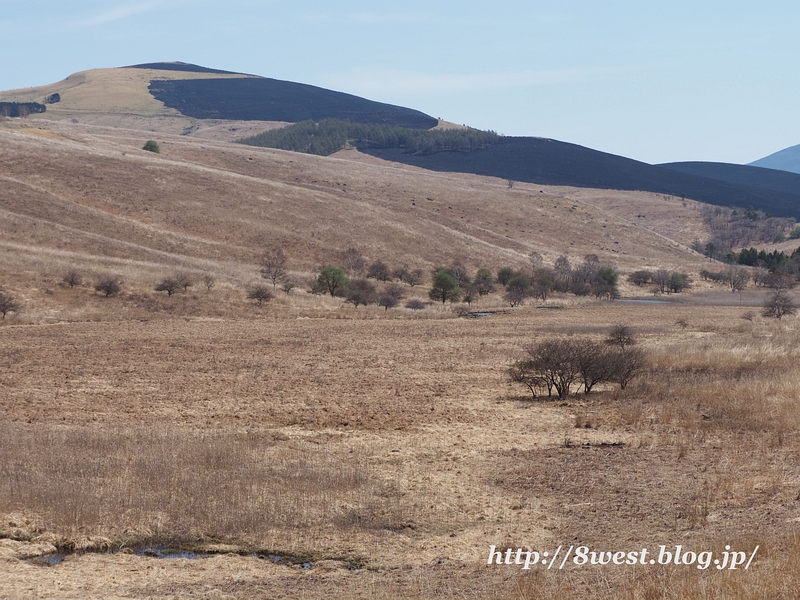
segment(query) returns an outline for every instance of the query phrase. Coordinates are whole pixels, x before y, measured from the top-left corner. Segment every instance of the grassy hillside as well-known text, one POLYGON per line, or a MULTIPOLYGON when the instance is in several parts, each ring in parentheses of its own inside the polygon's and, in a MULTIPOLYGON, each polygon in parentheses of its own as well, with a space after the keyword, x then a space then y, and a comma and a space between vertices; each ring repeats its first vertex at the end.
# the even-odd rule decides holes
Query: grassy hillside
POLYGON ((428 270, 459 258, 472 270, 484 265, 494 270, 505 265, 526 266, 529 252, 540 252, 550 263, 563 252, 577 261, 592 252, 626 270, 647 266, 675 267, 699 260, 682 246, 595 206, 521 184, 509 188, 504 180, 436 173, 382 164, 369 165, 350 161, 192 139, 181 136, 160 136, 161 155, 141 151, 148 134, 136 135, 63 122, 48 129, 0 127, 2 243, 5 250, 0 277, 45 307, 50 302, 42 290, 57 283, 64 269, 78 265, 88 273, 117 272, 149 290, 156 278, 178 269, 209 274, 239 286, 259 279, 256 264, 268 244, 280 243, 291 257, 291 267, 301 278, 333 261, 348 247, 359 247, 368 260, 382 259, 394 265, 407 264, 428 270))
POLYGON ((223 71, 181 63, 149 63, 114 69, 97 69, 76 73, 57 83, 38 87, 0 92, 0 102, 42 102, 54 94, 59 94, 60 102, 48 106, 45 117, 55 119, 102 115, 137 116, 182 116, 191 119, 212 119, 296 122, 308 119, 340 118, 362 123, 382 123, 406 127, 429 128, 436 126, 439 121, 415 110, 373 101, 352 95, 303 84, 223 71))

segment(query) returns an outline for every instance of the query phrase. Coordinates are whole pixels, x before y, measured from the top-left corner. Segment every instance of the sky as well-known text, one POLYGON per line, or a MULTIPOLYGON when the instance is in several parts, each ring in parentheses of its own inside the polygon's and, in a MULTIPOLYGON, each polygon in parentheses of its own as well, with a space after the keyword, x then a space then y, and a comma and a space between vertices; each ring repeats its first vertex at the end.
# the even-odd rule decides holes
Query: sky
POLYGON ((792 1, 576 0, 441 0, 389 2, 378 0, 228 0, 219 3, 208 0, 0 0, 0 91, 54 83, 77 71, 163 61, 177 61, 316 85, 422 111, 434 117, 504 134, 553 138, 652 163, 693 160, 747 163, 800 142, 800 2, 792 1))

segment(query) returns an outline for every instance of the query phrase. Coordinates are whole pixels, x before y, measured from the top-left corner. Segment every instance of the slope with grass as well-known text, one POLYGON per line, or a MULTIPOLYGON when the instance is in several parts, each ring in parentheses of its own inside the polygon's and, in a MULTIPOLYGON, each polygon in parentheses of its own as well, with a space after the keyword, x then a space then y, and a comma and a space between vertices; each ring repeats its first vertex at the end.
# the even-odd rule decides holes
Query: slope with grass
POLYGON ((551 139, 522 137, 505 137, 489 148, 467 153, 450 152, 426 155, 408 154, 399 149, 363 148, 363 151, 378 157, 436 171, 473 173, 538 184, 624 190, 638 190, 681 197, 718 205, 760 209, 777 216, 792 216, 800 218, 800 191, 795 193, 745 185, 651 165, 630 159, 551 139))

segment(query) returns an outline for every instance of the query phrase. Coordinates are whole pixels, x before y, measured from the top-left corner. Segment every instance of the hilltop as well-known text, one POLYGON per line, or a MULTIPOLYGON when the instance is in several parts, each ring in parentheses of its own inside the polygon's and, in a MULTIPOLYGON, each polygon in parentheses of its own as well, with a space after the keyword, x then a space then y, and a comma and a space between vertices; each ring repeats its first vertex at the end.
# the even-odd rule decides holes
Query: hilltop
POLYGON ((766 157, 750 163, 750 166, 781 170, 796 173, 800 173, 800 145, 796 145, 774 153, 766 157))
POLYGON ((183 63, 149 63, 114 69, 97 69, 76 73, 55 84, 0 93, 0 102, 42 102, 57 95, 58 101, 47 104, 47 116, 55 119, 88 115, 107 115, 153 117, 187 117, 193 119, 215 119, 249 121, 294 122, 310 119, 345 118, 364 123, 380 123, 428 129, 437 125, 438 120, 415 110, 374 101, 309 85, 214 69, 183 63))
MULTIPOLYGON (((412 165, 433 171, 467 173, 535 184, 614 190, 641 191, 726 206, 753 208, 778 216, 800 218, 800 192, 794 186, 765 184, 757 177, 729 175, 734 165, 724 172, 670 165, 652 165, 557 140, 528 137, 503 137, 489 144, 467 140, 473 133, 467 128, 441 131, 443 123, 417 110, 383 103, 314 86, 188 64, 161 62, 79 72, 55 84, 0 93, 0 103, 6 103, 7 114, 40 112, 34 117, 53 120, 76 119, 83 123, 232 141, 247 138, 249 143, 295 149, 285 143, 285 137, 264 133, 288 125, 334 120, 383 127, 381 137, 391 136, 401 141, 379 147, 355 137, 361 151, 392 162, 412 165), (403 146, 402 137, 392 133, 392 126, 422 132, 434 130, 412 149, 403 146), (459 141, 445 140, 446 134, 459 141)), ((317 140, 298 146, 325 155, 343 148, 347 140, 322 139, 317 132, 317 140)), ((419 136, 404 136, 418 140, 419 136)))

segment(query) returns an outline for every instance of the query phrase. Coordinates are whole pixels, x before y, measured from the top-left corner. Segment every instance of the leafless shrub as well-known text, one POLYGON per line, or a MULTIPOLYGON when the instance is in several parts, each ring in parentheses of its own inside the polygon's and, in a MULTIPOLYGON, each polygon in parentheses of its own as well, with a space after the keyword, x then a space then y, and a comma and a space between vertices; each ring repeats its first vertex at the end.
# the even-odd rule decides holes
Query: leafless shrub
POLYGON ((175 274, 174 279, 180 287, 185 293, 194 283, 193 278, 191 274, 184 272, 179 272, 175 274))
POLYGON ((376 288, 374 284, 365 279, 356 279, 351 281, 347 293, 345 302, 352 304, 356 308, 360 305, 368 306, 376 301, 376 288))
POLYGON ((255 285, 247 290, 247 299, 253 300, 257 302, 259 306, 273 298, 273 294, 267 286, 261 285, 255 285))
POLYGON ((165 278, 155 286, 154 291, 160 292, 161 291, 166 291, 169 296, 181 290, 182 287, 175 278, 165 278))
POLYGON ((13 313, 18 314, 22 308, 22 304, 15 300, 11 295, 0 289, 0 314, 2 314, 2 319, 5 320, 6 314, 9 313, 13 313))
POLYGON ((66 272, 62 278, 62 282, 66 285, 72 288, 83 285, 83 278, 81 274, 77 269, 71 269, 66 272))
POLYGON ((425 302, 419 299, 412 299, 405 303, 405 307, 412 310, 422 310, 426 308, 425 302))
POLYGON ((271 248, 265 254, 261 262, 261 276, 273 283, 273 290, 277 289, 277 285, 286 275, 288 258, 281 248, 271 248))
POLYGON ((765 301, 762 314, 766 317, 772 317, 780 320, 783 316, 796 314, 796 305, 784 290, 779 290, 774 293, 769 295, 765 301))
POLYGON ((208 292, 210 292, 213 287, 215 286, 216 282, 213 276, 209 275, 205 275, 202 279, 202 282, 205 286, 208 292))
POLYGON ((585 394, 589 394, 595 386, 601 383, 618 383, 623 390, 632 379, 641 373, 647 365, 647 357, 641 349, 630 347, 629 342, 626 346, 603 344, 584 339, 553 339, 526 347, 528 358, 518 361, 511 366, 508 372, 511 381, 524 384, 528 387, 534 398, 545 389, 550 397, 554 389, 560 398, 571 395, 573 385, 582 386, 585 394))
POLYGON ((99 278, 94 287, 96 291, 103 293, 105 297, 110 297, 118 294, 121 290, 121 286, 117 277, 110 275, 104 275, 99 278))
POLYGON ((628 326, 620 324, 613 327, 609 333, 605 341, 606 344, 619 347, 624 350, 628 346, 635 345, 637 342, 634 331, 628 326))
POLYGON ((384 307, 386 311, 387 309, 396 307, 405 296, 405 291, 402 286, 395 283, 393 283, 386 286, 382 292, 378 296, 377 301, 378 305, 384 307))
POLYGON ((363 274, 366 264, 362 254, 358 249, 351 247, 341 253, 341 264, 343 265, 348 276, 352 278, 358 278, 363 274))

